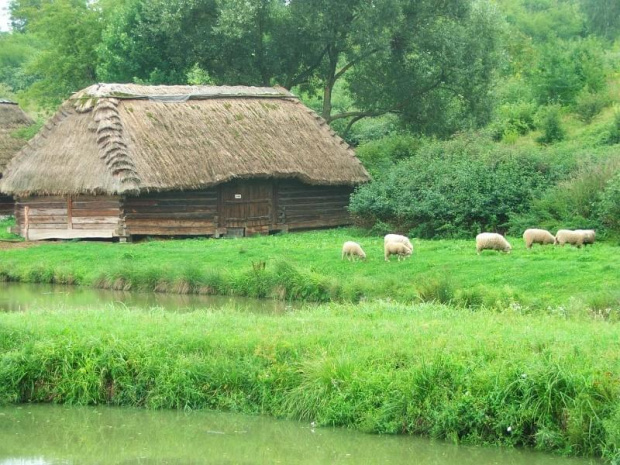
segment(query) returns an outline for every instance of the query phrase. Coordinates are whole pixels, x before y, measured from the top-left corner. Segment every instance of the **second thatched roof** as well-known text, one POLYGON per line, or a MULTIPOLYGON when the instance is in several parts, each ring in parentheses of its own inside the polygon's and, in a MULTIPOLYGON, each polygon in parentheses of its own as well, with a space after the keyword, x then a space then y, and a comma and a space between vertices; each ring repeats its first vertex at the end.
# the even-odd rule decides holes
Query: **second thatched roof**
POLYGON ((355 185, 369 180, 368 174, 348 145, 334 133, 323 120, 286 90, 273 88, 194 86, 143 86, 128 84, 102 84, 87 88, 69 99, 39 133, 10 163, 0 184, 0 190, 15 195, 121 194, 128 192, 201 189, 239 178, 296 178, 310 184, 325 185, 355 185))
POLYGON ((7 164, 26 143, 26 140, 18 138, 14 136, 15 131, 35 123, 29 116, 20 109, 16 103, 8 100, 0 99, 0 177, 1 177, 7 164))

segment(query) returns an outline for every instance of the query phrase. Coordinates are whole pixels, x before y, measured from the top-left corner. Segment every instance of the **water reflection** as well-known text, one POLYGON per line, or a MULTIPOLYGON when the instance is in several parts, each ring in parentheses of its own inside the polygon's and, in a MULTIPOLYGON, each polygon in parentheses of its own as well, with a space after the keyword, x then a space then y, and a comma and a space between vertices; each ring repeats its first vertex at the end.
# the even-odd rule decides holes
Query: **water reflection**
POLYGON ((444 465, 448 464, 475 465, 505 464, 510 465, 580 465, 600 463, 593 460, 565 459, 548 455, 508 449, 466 447, 401 436, 377 436, 336 428, 314 428, 310 425, 267 418, 214 412, 147 411, 138 409, 65 407, 44 405, 0 408, 0 465, 117 464, 309 464, 395 464, 444 465))
POLYGON ((239 311, 243 311, 259 313, 282 313, 304 306, 301 303, 227 296, 211 296, 187 294, 147 293, 115 291, 88 288, 77 286, 69 286, 10 283, 0 283, 0 311, 9 312, 27 311, 31 309, 78 308, 100 308, 104 305, 113 303, 126 305, 133 308, 145 308, 160 307, 166 310, 182 312, 205 308, 233 308, 239 311))

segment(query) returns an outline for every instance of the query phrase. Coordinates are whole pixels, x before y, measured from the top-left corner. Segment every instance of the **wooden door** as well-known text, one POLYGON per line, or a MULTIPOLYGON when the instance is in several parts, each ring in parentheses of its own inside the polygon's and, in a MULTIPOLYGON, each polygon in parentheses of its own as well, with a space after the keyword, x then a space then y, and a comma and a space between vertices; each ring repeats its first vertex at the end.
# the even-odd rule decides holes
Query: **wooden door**
POLYGON ((220 224, 226 228, 246 228, 243 232, 245 235, 258 232, 268 233, 273 217, 273 183, 269 181, 241 180, 222 185, 220 193, 220 224))

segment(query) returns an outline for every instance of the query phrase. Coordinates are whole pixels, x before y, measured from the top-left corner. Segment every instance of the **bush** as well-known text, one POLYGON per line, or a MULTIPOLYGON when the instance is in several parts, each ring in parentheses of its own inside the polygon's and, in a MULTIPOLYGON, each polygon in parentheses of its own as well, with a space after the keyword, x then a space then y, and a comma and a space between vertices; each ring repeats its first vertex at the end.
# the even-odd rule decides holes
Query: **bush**
POLYGON ((593 93, 588 90, 584 90, 577 96, 574 110, 580 120, 587 124, 590 124, 593 118, 599 114, 603 109, 611 104, 611 99, 609 95, 604 93, 593 93))
POLYGON ((616 234, 620 234, 620 170, 615 176, 608 181, 603 192, 602 191, 599 209, 601 222, 610 230, 616 234))
POLYGON ((524 135, 535 129, 535 119, 536 105, 532 102, 517 102, 519 103, 504 104, 498 108, 495 122, 491 124, 492 138, 497 141, 509 139, 513 134, 524 135))
POLYGON ((620 161, 611 159, 595 163, 589 163, 578 169, 571 178, 563 181, 554 186, 544 193, 540 198, 533 201, 530 211, 523 215, 516 215, 510 220, 511 225, 510 229, 514 234, 526 228, 535 225, 553 230, 561 227, 572 228, 600 228, 608 220, 607 227, 617 228, 613 215, 617 214, 620 210, 614 210, 614 190, 615 182, 611 179, 620 169, 620 161))
POLYGON ((620 143, 620 109, 616 109, 613 120, 609 128, 608 134, 605 138, 604 142, 608 145, 612 145, 620 143))
POLYGON ((490 142, 474 135, 463 135, 449 142, 433 142, 424 146, 412 157, 396 164, 380 178, 358 189, 351 198, 350 210, 361 226, 369 227, 379 222, 391 225, 394 230, 409 231, 412 235, 425 238, 438 237, 470 237, 483 230, 506 231, 509 216, 526 210, 531 199, 556 181, 556 170, 553 164, 541 158, 538 152, 519 152, 504 146, 499 149, 490 142))
POLYGON ((565 136, 565 132, 561 125, 561 121, 560 117, 561 107, 557 105, 553 105, 540 110, 538 116, 538 122, 537 126, 541 129, 543 133, 536 141, 542 144, 551 144, 555 142, 563 140, 565 136))
POLYGON ((412 157, 420 148, 422 144, 421 140, 409 135, 392 135, 378 140, 367 143, 359 147, 355 152, 373 178, 377 179, 381 177, 398 161, 412 157))

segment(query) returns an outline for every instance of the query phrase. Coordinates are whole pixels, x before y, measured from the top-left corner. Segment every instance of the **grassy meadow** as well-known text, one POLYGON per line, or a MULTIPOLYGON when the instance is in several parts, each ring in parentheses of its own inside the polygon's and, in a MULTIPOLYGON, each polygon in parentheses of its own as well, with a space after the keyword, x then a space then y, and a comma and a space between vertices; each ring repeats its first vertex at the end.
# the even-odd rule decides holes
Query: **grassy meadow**
POLYGON ((523 446, 570 455, 603 456, 611 461, 620 459, 620 337, 615 323, 590 317, 524 313, 518 309, 470 311, 436 304, 406 305, 378 301, 356 305, 334 303, 278 315, 239 313, 232 309, 169 313, 159 310, 141 311, 111 306, 97 310, 71 310, 0 313, 0 402, 48 402, 87 405, 104 404, 153 408, 215 409, 296 419, 323 425, 338 425, 375 433, 424 435, 463 443, 523 446))
POLYGON ((620 306, 620 248, 616 244, 600 242, 585 248, 536 246, 531 250, 526 250, 521 238, 508 237, 514 249, 510 255, 487 250, 476 255, 474 240, 414 240, 414 254, 409 259, 399 262, 394 258, 388 263, 383 260, 383 238, 366 236, 360 229, 338 229, 239 239, 198 239, 146 241, 130 244, 98 242, 42 242, 31 247, 0 250, 0 279, 7 281, 73 284, 106 288, 165 292, 222 294, 295 300, 356 302, 365 300, 386 299, 402 302, 442 302, 467 307, 504 307, 517 305, 535 309, 558 308, 562 311, 587 308, 594 312, 617 310, 620 306), (355 240, 361 244, 369 257, 365 262, 341 261, 341 246, 345 240, 355 240))
POLYGON ((54 283, 161 292, 222 294, 329 302, 279 315, 208 309, 184 313, 166 313, 160 309, 138 310, 109 306, 93 310, 43 310, 0 314, 0 403, 44 402, 190 409, 205 408, 265 414, 380 433, 416 434, 471 444, 495 444, 528 447, 570 455, 601 456, 616 464, 620 459, 620 336, 617 329, 620 306, 620 246, 602 241, 586 248, 539 246, 527 251, 521 238, 508 237, 514 249, 510 255, 487 250, 477 256, 474 240, 414 240, 414 255, 405 261, 384 262, 382 237, 371 237, 355 227, 239 239, 148 240, 129 244, 87 241, 48 242, 0 248, 0 279, 5 281, 54 283), (352 262, 341 259, 341 245, 348 239, 361 243, 369 259, 352 262))

